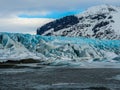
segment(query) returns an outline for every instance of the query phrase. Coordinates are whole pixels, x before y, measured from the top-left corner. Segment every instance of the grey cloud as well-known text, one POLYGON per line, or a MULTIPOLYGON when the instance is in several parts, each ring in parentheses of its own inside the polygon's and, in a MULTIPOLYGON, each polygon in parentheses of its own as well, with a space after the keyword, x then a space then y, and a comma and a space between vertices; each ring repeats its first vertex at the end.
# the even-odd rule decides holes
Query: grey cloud
POLYGON ((4 14, 2 13, 9 14, 16 13, 20 12, 39 11, 39 12, 44 10, 53 11, 55 10, 60 11, 64 11, 73 9, 77 10, 75 9, 85 9, 89 7, 94 5, 105 4, 119 5, 120 4, 120 0, 0 0, 0 12, 1 10, 0 15, 1 13, 4 14))

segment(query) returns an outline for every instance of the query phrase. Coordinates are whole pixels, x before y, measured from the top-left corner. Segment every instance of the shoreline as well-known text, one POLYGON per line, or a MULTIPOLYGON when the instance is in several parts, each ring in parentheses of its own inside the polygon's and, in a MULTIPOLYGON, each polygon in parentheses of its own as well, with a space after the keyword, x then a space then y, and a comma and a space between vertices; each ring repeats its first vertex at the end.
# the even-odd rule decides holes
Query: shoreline
POLYGON ((77 64, 73 63, 73 64, 68 62, 68 64, 66 63, 67 64, 62 63, 64 64, 58 63, 54 64, 49 62, 50 63, 46 63, 42 61, 38 60, 30 59, 30 61, 28 59, 17 61, 8 60, 7 62, 0 62, 0 69, 5 68, 3 69, 12 68, 24 68, 24 67, 28 68, 26 67, 31 68, 29 67, 33 68, 31 67, 37 67, 35 68, 43 66, 46 67, 61 68, 63 67, 64 69, 64 67, 71 68, 69 67, 74 68, 84 68, 88 69, 101 68, 119 68, 120 70, 120 63, 114 62, 81 62, 77 64))

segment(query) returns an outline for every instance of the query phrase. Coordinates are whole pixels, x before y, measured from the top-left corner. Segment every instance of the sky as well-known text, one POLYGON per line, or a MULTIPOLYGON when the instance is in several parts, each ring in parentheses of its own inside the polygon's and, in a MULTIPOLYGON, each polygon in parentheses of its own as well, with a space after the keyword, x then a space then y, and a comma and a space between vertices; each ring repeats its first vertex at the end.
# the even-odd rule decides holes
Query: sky
POLYGON ((116 6, 120 6, 120 0, 0 0, 0 32, 4 32, 19 33, 27 33, 34 34, 36 33, 36 29, 41 26, 49 22, 62 17, 69 15, 76 14, 80 13, 90 7, 93 6, 104 4, 114 5, 116 6))

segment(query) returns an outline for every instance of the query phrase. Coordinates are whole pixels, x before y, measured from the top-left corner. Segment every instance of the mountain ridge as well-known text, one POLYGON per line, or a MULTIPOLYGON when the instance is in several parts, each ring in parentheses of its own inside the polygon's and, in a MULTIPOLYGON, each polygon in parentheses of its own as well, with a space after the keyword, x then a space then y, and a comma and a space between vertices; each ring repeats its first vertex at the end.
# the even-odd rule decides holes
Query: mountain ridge
POLYGON ((52 22, 46 24, 37 29, 37 34, 40 35, 44 35, 63 36, 80 36, 92 38, 107 39, 120 39, 120 31, 119 27, 120 19, 120 7, 113 6, 109 5, 99 5, 101 6, 96 6, 92 7, 81 13, 76 15, 67 16, 56 20, 52 22))

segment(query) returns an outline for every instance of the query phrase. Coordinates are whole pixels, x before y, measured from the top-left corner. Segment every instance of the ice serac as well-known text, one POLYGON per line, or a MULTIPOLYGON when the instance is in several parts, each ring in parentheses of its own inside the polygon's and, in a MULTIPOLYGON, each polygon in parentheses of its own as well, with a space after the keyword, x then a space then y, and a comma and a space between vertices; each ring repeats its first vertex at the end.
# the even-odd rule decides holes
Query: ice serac
POLYGON ((113 6, 109 5, 99 5, 101 6, 96 6, 92 7, 85 11, 77 15, 67 16, 56 20, 47 24, 42 26, 43 27, 38 28, 37 33, 37 34, 41 35, 45 35, 62 36, 80 36, 96 38, 107 39, 112 39, 110 40, 116 39, 120 39, 120 30, 119 26, 120 20, 120 7, 113 6))
POLYGON ((0 33, 0 62, 6 61, 9 60, 18 60, 30 58, 41 60, 42 60, 45 62, 50 63, 58 61, 66 62, 66 63, 70 61, 70 62, 93 61, 109 61, 107 62, 115 61, 119 61, 120 59, 120 41, 118 40, 104 40, 92 39, 77 37, 64 37, 56 36, 58 37, 52 36, 42 36, 38 35, 20 34, 4 33, 0 33))

